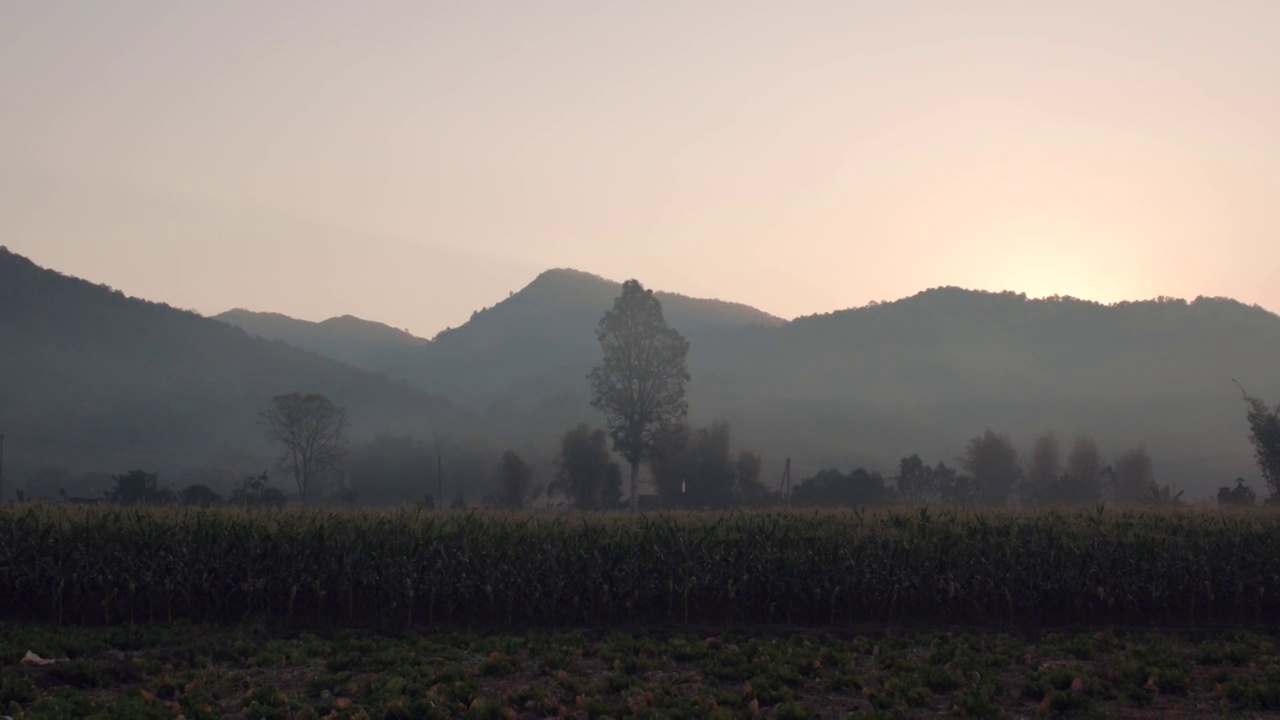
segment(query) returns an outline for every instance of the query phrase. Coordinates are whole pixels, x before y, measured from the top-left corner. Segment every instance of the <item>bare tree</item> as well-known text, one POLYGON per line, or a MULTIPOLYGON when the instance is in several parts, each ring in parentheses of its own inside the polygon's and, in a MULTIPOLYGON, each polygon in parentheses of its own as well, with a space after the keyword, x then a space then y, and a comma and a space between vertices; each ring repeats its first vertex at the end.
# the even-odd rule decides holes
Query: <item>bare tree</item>
POLYGON ((589 374, 593 396, 592 405, 606 413, 606 425, 615 449, 630 465, 630 505, 633 512, 639 510, 638 478, 640 463, 651 455, 659 429, 686 417, 685 387, 690 378, 685 363, 690 344, 681 334, 666 324, 659 300, 636 280, 627 280, 611 310, 605 313, 598 326, 597 336, 603 351, 603 362, 589 374))
POLYGON ((348 425, 346 410, 337 406, 323 395, 293 393, 274 397, 266 411, 262 415, 266 425, 268 438, 285 447, 279 464, 294 477, 301 499, 305 502, 313 480, 325 472, 340 467, 346 455, 346 432, 348 425))

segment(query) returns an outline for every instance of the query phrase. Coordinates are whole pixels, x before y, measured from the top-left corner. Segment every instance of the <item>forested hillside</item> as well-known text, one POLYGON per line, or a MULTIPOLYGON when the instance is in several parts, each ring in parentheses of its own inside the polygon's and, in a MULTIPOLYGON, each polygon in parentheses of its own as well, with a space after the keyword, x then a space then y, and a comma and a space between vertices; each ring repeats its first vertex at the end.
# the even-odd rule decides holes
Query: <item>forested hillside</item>
MULTIPOLYGON (((620 290, 621 284, 576 270, 558 269, 543 272, 528 285, 493 306, 476 311, 465 325, 443 331, 428 343, 415 343, 389 333, 399 332, 382 324, 377 351, 360 339, 343 340, 336 333, 326 332, 323 342, 315 338, 323 325, 265 313, 230 312, 217 317, 265 337, 278 339, 402 379, 484 414, 487 432, 511 444, 549 445, 558 433, 577 422, 597 420, 589 406, 584 379, 598 356, 595 327, 620 290)), ((748 327, 776 327, 786 321, 745 305, 658 292, 668 322, 693 340, 695 347, 720 342, 720 338, 748 327)))
MULTIPOLYGON (((1153 454, 1158 479, 1202 497, 1239 477, 1257 478, 1236 379, 1262 397, 1280 397, 1280 375, 1273 368, 1280 351, 1280 316, 1224 298, 1161 299, 1107 305, 1071 298, 1030 299, 1022 294, 936 288, 908 298, 784 322, 743 306, 660 294, 668 321, 691 339, 691 417, 695 422, 728 421, 737 442, 762 454, 764 478, 775 483, 786 457, 792 457, 798 473, 863 466, 891 474, 900 458, 916 452, 928 460, 955 463, 967 440, 986 427, 1009 433, 1024 452, 1038 434, 1053 430, 1066 441, 1081 433, 1093 436, 1108 458, 1142 444, 1153 454)), ((484 414, 486 432, 500 443, 549 447, 558 433, 580 421, 597 423, 584 377, 598 357, 594 328, 619 286, 586 273, 558 270, 544 273, 529 286, 423 346, 402 353, 393 374, 471 405, 484 414)))
POLYGON ((270 461, 257 415, 274 395, 292 392, 321 392, 349 409, 353 438, 370 436, 380 431, 465 434, 475 429, 473 417, 440 397, 281 343, 255 338, 240 329, 175 308, 125 296, 122 292, 40 268, 21 256, 0 249, 0 426, 5 434, 6 477, 22 478, 47 465, 74 471, 120 472, 137 467, 168 472, 212 465, 234 456, 261 473, 270 461))
POLYGON ((1256 477, 1243 405, 1234 378, 1262 397, 1280 397, 1280 376, 1273 360, 1280 355, 1280 316, 1227 299, 1201 298, 1191 302, 1170 299, 1106 305, 1067 298, 1033 300, 1015 293, 986 293, 942 287, 895 302, 798 319, 779 328, 746 330, 720 343, 695 347, 691 354, 694 376, 692 406, 699 415, 731 419, 742 441, 773 457, 787 453, 810 467, 866 465, 889 471, 908 452, 952 463, 968 439, 985 427, 1010 432, 1023 451, 1040 432, 1055 430, 1061 438, 1091 433, 1107 455, 1144 443, 1155 458, 1158 479, 1186 488, 1189 495, 1205 494, 1239 476, 1256 477))
MULTIPOLYGON (((765 484, 775 487, 785 459, 791 457, 797 479, 825 470, 864 467, 892 477, 901 458, 914 453, 929 463, 956 463, 967 441, 985 428, 1008 433, 1024 455, 1036 435, 1053 430, 1067 444, 1077 435, 1093 436, 1107 461, 1132 447, 1145 446, 1154 459, 1156 479, 1202 498, 1239 477, 1258 480, 1237 381, 1262 398, 1280 398, 1280 316, 1223 298, 1167 299, 1106 305, 1069 298, 1029 299, 1020 294, 938 288, 905 299, 786 322, 745 306, 660 293, 666 319, 691 340, 690 419, 696 424, 726 420, 735 445, 759 453, 765 484)), ((404 496, 399 485, 426 483, 441 435, 472 450, 453 450, 446 495, 469 492, 467 483, 491 483, 497 456, 508 447, 537 459, 539 484, 551 482, 558 438, 578 422, 600 423, 589 403, 586 375, 599 356, 594 327, 619 290, 617 284, 578 271, 549 270, 523 289, 428 342, 384 325, 349 318, 310 324, 280 316, 234 313, 223 318, 330 356, 390 373, 398 382, 211 320, 48 271, 8 252, 0 254, 0 424, 11 436, 7 449, 12 478, 20 465, 188 467, 206 464, 212 455, 264 456, 256 414, 274 393, 317 390, 350 408, 355 440, 383 433, 382 445, 356 447, 356 470, 387 485, 380 497, 404 496), (397 437, 420 458, 400 471, 379 470, 373 447, 396 448, 397 437)))
POLYGON ((236 309, 218 315, 213 318, 238 327, 254 336, 282 341, 299 348, 337 359, 360 368, 376 372, 384 372, 404 364, 400 357, 407 351, 424 346, 428 341, 401 330, 381 323, 365 320, 348 315, 315 322, 296 319, 280 314, 236 309))

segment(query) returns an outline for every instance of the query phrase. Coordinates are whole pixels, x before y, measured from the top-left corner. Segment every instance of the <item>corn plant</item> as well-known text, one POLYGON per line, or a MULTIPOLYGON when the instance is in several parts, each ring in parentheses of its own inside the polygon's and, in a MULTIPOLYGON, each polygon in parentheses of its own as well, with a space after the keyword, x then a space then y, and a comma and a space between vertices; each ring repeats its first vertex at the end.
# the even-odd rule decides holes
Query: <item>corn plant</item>
POLYGON ((643 623, 813 624, 914 623, 1074 624, 1081 623, 1274 623, 1280 616, 1280 516, 1262 512, 1140 510, 1021 513, 922 509, 873 511, 682 513, 628 515, 383 511, 85 507, 16 505, 0 508, 0 618, 71 624, 108 624, 162 621, 229 622, 264 619, 297 624, 359 626, 600 626, 643 623))

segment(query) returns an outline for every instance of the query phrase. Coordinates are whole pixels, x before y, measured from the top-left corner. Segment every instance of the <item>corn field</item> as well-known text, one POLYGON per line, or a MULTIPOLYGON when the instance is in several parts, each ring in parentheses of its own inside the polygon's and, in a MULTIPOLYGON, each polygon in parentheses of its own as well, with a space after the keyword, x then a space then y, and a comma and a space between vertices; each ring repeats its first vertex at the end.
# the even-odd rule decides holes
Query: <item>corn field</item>
POLYGON ((474 512, 97 508, 37 505, 0 507, 0 619, 76 624, 108 624, 179 620, 199 622, 283 621, 306 625, 523 627, 687 623, 743 624, 978 623, 1003 624, 1150 623, 1171 626, 1229 623, 1264 624, 1280 622, 1280 516, 1267 513, 1085 511, 1030 514, 919 510, 862 512, 761 512, 622 516, 489 514, 474 512))

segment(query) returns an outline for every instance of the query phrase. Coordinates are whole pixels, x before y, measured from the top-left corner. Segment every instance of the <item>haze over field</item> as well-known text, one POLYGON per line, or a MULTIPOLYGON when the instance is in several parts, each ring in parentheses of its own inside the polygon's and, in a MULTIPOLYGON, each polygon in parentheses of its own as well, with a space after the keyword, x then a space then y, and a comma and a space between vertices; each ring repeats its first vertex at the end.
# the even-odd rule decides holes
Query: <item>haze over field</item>
POLYGON ((397 2, 229 3, 163 6, 135 0, 100 5, 20 1, 0 4, 0 246, 0 432, 8 436, 6 463, 30 487, 49 489, 83 473, 105 474, 139 466, 226 488, 271 459, 256 416, 275 394, 320 392, 350 410, 353 457, 326 492, 357 484, 366 499, 396 503, 421 496, 438 454, 448 455, 449 495, 475 501, 491 489, 503 451, 516 449, 545 486, 556 476, 556 444, 576 424, 601 425, 585 376, 600 359, 595 326, 630 277, 657 291, 667 321, 690 341, 689 420, 730 424, 733 452, 753 450, 771 487, 791 457, 799 477, 862 468, 892 476, 906 455, 952 464, 984 427, 1007 433, 1024 455, 1040 433, 1095 436, 1109 461, 1137 446, 1150 450, 1156 479, 1202 497, 1242 476, 1259 485, 1237 381, 1272 404, 1279 398, 1280 218, 1273 205, 1280 182, 1280 4, 1272 2, 904 2, 516 4, 397 2))

